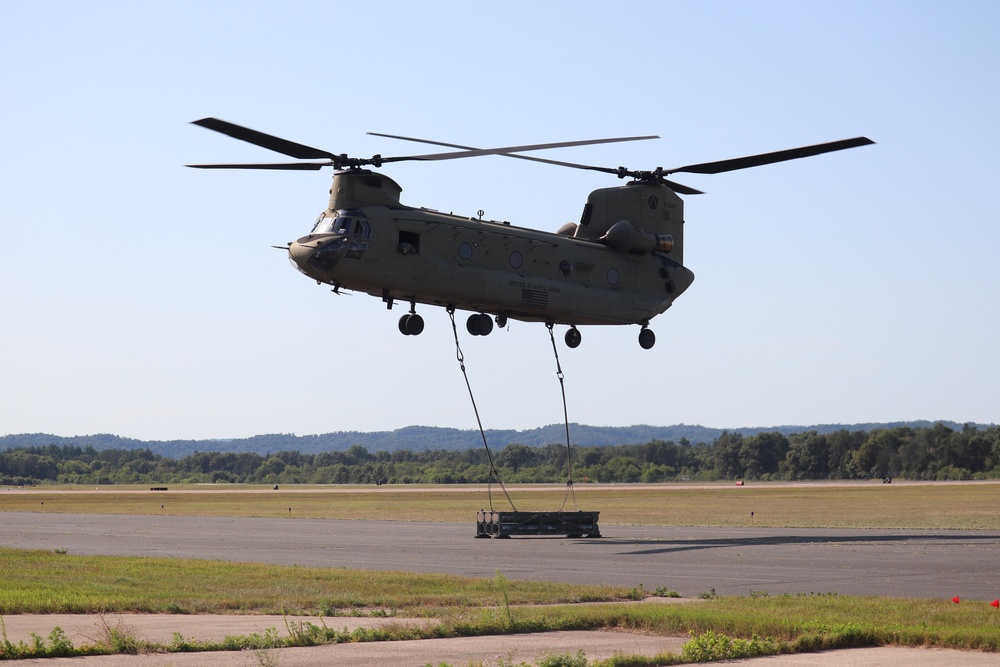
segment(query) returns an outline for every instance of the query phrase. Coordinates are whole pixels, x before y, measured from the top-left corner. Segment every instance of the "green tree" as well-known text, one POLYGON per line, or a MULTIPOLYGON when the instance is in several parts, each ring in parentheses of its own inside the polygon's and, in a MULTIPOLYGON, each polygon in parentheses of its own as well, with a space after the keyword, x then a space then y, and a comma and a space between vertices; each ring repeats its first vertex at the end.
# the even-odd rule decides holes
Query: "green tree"
POLYGON ((898 476, 900 469, 900 462, 898 454, 906 433, 910 429, 902 428, 900 429, 876 429, 870 432, 860 448, 853 453, 851 466, 856 476, 860 478, 869 477, 898 476))
POLYGON ((724 431, 714 444, 714 466, 718 476, 724 479, 735 479, 742 478, 745 474, 745 469, 740 459, 743 442, 742 434, 724 431))
POLYGON ((814 431, 810 431, 793 435, 790 440, 790 446, 785 461, 787 476, 791 479, 822 479, 829 476, 829 448, 828 439, 814 431))
POLYGON ((515 473, 519 472, 523 468, 533 467, 538 464, 540 457, 536 450, 522 444, 512 443, 503 448, 496 456, 496 466, 510 470, 515 473))

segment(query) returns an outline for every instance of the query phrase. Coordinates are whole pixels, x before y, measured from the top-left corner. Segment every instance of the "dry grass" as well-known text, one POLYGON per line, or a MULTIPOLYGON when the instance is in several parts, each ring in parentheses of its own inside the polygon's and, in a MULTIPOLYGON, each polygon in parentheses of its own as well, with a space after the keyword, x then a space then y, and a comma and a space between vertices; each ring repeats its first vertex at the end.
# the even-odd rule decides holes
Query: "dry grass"
MULTIPOLYGON (((760 527, 823 527, 939 529, 1000 529, 1000 483, 937 483, 917 484, 872 482, 851 484, 758 484, 736 487, 730 483, 714 485, 577 485, 575 497, 581 509, 600 511, 602 525, 746 526, 752 521, 760 527)), ((172 487, 168 492, 110 487, 86 490, 56 487, 27 491, 0 489, 0 511, 268 517, 474 522, 476 509, 490 506, 485 488, 447 487, 283 487, 277 491, 268 488, 225 485, 218 487, 172 487)), ((555 510, 561 506, 566 492, 561 487, 507 486, 519 510, 555 510)), ((493 504, 497 509, 509 509, 506 499, 494 489, 493 504)))

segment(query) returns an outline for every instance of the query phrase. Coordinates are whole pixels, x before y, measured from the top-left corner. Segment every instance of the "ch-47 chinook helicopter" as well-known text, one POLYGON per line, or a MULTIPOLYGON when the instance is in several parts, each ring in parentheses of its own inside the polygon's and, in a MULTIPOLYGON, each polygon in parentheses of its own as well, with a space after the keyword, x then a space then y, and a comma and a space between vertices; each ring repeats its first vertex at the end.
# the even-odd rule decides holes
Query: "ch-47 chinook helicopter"
POLYGON ((417 303, 473 312, 467 319, 468 333, 484 336, 510 319, 570 326, 564 337, 568 347, 577 348, 582 338, 577 326, 639 324, 639 344, 647 350, 655 344, 655 335, 648 327, 650 320, 667 309, 694 281, 694 274, 683 265, 683 196, 702 192, 666 179, 672 173, 713 174, 785 161, 875 143, 862 137, 734 159, 647 171, 591 166, 521 155, 535 150, 659 138, 654 136, 616 138, 485 149, 391 135, 376 135, 458 149, 451 152, 395 157, 354 158, 303 145, 214 118, 204 118, 194 124, 306 162, 187 165, 198 168, 317 170, 327 166, 335 168, 328 204, 309 234, 287 244, 288 257, 301 272, 319 283, 380 297, 390 310, 396 301, 409 303, 409 311, 399 319, 399 331, 406 335, 419 335, 425 327, 417 303), (389 177, 366 168, 407 160, 426 161, 483 156, 499 155, 612 174, 632 180, 623 186, 599 189, 590 194, 579 223, 566 223, 556 233, 403 205, 399 198, 402 188, 389 177))

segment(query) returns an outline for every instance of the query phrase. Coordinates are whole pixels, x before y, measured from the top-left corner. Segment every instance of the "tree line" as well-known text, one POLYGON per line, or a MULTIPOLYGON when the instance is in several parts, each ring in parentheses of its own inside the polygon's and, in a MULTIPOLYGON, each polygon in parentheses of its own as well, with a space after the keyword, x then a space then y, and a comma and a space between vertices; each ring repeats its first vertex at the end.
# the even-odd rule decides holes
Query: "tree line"
MULTIPOLYGON (((724 432, 710 443, 655 440, 642 444, 572 447, 570 474, 575 482, 653 483, 678 481, 863 479, 877 477, 896 477, 919 480, 1000 478, 1000 426, 951 428, 940 423, 926 428, 904 427, 855 431, 744 434, 724 432)), ((154 453, 149 449, 109 449, 52 444, 0 450, 0 485, 95 484, 261 483, 271 484, 484 483, 490 480, 490 461, 485 449, 370 451, 357 444, 344 451, 309 453, 286 451, 263 455, 250 452, 198 452, 174 459, 154 453)), ((537 446, 510 444, 492 455, 500 479, 512 483, 560 483, 567 479, 567 452, 564 444, 537 446)))

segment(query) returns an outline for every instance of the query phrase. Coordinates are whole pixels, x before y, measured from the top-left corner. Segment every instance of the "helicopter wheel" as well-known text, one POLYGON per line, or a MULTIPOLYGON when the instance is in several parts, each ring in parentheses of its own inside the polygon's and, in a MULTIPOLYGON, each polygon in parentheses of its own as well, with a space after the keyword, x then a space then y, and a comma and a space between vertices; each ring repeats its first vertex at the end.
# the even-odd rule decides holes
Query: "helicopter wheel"
POLYGON ((467 323, 467 329, 470 334, 476 336, 485 336, 490 334, 493 329, 493 322, 489 315, 484 313, 478 313, 469 316, 467 323))
POLYGON ((639 336, 638 338, 640 346, 644 349, 649 349, 653 347, 655 343, 655 335, 653 331, 649 329, 644 328, 639 332, 639 336))
POLYGON ((576 327, 572 326, 565 334, 565 342, 568 348, 575 348, 579 346, 582 340, 582 335, 576 327))
POLYGON ((502 313, 498 313, 495 318, 494 317, 497 326, 502 329, 507 326, 508 319, 507 315, 502 313))
POLYGON ((424 322, 422 317, 415 313, 411 313, 402 316, 399 321, 399 331, 405 335, 418 335, 424 330, 424 322))

